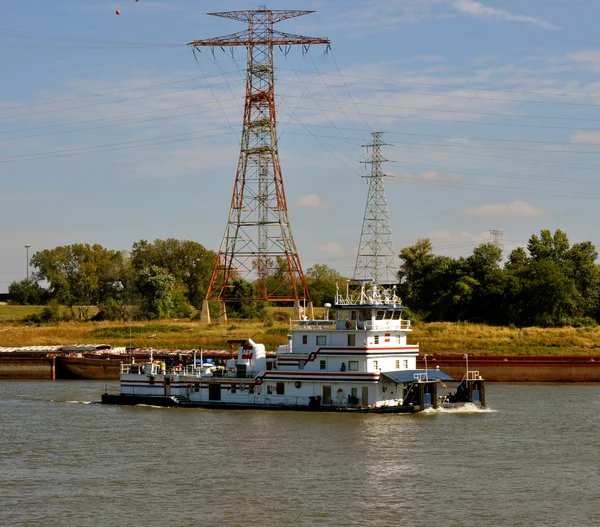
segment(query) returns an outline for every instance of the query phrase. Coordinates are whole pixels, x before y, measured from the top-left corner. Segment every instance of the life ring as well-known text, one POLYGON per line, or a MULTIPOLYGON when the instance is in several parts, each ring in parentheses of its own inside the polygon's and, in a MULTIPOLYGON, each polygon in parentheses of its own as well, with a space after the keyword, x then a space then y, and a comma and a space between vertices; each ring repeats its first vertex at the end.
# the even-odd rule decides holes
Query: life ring
POLYGON ((346 320, 345 325, 346 329, 350 329, 352 327, 352 323, 351 320, 346 320))
POLYGON ((301 381, 296 381, 294 384, 294 386, 298 389, 300 388, 302 384, 301 381))

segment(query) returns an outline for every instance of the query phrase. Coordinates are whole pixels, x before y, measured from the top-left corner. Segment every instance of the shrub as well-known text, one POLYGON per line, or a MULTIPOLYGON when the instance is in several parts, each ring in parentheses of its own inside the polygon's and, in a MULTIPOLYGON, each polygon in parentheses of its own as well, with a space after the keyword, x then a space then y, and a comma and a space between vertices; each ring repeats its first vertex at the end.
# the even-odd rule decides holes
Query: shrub
POLYGON ((290 316, 287 312, 280 310, 272 312, 269 316, 270 321, 284 322, 288 322, 290 320, 290 316))
POLYGON ((45 306, 40 314, 40 322, 44 323, 53 322, 57 322, 61 320, 61 308, 59 304, 55 301, 51 301, 47 306, 45 306))
POLYGON ((573 327, 597 327, 598 325, 597 321, 591 317, 585 316, 581 317, 577 317, 573 319, 572 324, 573 327))
POLYGON ((117 321, 124 320, 126 317, 126 311, 123 305, 113 298, 110 298, 105 302, 98 304, 99 312, 91 319, 97 321, 106 321, 104 320, 117 321))

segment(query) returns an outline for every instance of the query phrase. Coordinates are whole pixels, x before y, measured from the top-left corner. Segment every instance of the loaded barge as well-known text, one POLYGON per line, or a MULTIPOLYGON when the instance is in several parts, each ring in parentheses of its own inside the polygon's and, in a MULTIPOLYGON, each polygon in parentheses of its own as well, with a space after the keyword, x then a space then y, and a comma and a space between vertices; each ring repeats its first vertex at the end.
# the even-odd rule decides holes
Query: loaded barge
POLYGON ((173 367, 153 358, 147 362, 123 364, 121 368, 119 393, 103 393, 101 403, 124 405, 148 405, 191 408, 234 409, 261 409, 379 413, 417 413, 429 407, 464 405, 468 402, 485 408, 485 382, 477 371, 467 372, 455 392, 442 394, 440 386, 455 380, 439 369, 415 368, 420 346, 407 344, 407 336, 411 331, 410 321, 403 317, 404 308, 395 293, 395 288, 387 289, 369 280, 361 280, 356 291, 336 292, 335 317, 330 320, 328 308, 323 320, 304 319, 291 322, 288 343, 278 347, 275 359, 268 358, 264 345, 248 340, 231 342, 239 345, 237 358, 227 360, 225 366, 218 367, 211 363, 191 364, 173 367))

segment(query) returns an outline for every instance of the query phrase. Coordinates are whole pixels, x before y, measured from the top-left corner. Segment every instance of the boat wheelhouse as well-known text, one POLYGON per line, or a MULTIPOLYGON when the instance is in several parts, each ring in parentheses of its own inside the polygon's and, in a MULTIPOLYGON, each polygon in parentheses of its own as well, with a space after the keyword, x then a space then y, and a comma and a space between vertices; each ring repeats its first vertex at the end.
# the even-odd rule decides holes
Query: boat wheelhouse
POLYGON ((395 287, 385 288, 369 280, 360 280, 357 289, 351 291, 348 284, 344 293, 336 293, 335 316, 331 318, 329 306, 323 319, 291 321, 287 344, 278 346, 275 359, 267 358, 265 347, 250 340, 229 342, 239 345, 237 358, 228 360, 225 367, 217 367, 199 359, 182 368, 168 368, 164 362, 154 361, 123 365, 119 394, 104 393, 101 402, 116 404, 150 404, 168 406, 219 408, 248 408, 406 413, 420 411, 429 406, 437 407, 439 403, 475 402, 485 406, 484 380, 474 371, 467 375, 456 394, 438 396, 438 386, 441 380, 451 382, 452 378, 438 369, 416 369, 416 362, 420 346, 407 343, 407 337, 411 331, 411 324, 395 292, 395 287))

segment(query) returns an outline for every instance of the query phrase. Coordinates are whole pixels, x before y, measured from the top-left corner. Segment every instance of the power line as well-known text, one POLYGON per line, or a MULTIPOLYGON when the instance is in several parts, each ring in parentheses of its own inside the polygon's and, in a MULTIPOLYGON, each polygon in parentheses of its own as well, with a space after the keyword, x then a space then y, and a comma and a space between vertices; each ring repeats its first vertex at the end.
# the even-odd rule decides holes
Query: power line
MULTIPOLYGON (((198 132, 192 132, 176 134, 151 138, 99 145, 91 147, 83 147, 59 150, 34 154, 30 154, 15 156, 0 157, 0 163, 6 163, 25 160, 34 160, 83 154, 142 147, 147 146, 153 146, 157 145, 183 141, 206 137, 214 137, 223 135, 227 135, 232 132, 217 134, 211 132, 225 129, 229 127, 211 129, 198 132), (177 138, 181 138, 176 140, 162 141, 162 139, 177 138), (203 135, 197 136, 198 133, 208 133, 208 135, 203 135), (180 139, 183 137, 192 135, 196 136, 180 139), (149 144, 148 141, 154 141, 149 144)), ((233 129, 233 133, 239 133, 233 129)))
MULTIPOLYGON (((77 133, 86 131, 134 125, 170 119, 175 119, 181 117, 185 117, 207 113, 238 108, 237 106, 228 106, 228 107, 216 109, 208 109, 201 111, 196 111, 159 117, 148 119, 144 119, 104 125, 82 128, 77 128, 69 130, 57 131, 36 134, 32 134, 14 137, 10 137, 3 139, 6 141, 35 137, 50 136, 73 133, 77 133)), ((178 108, 185 108, 203 106, 211 104, 215 104, 215 102, 209 102, 200 104, 183 106, 178 108)), ((115 117, 89 121, 89 122, 116 119, 121 119, 123 116, 115 117)), ((150 113, 157 113, 165 110, 159 110, 150 112, 142 112, 138 115, 150 113)), ((44 128, 63 126, 69 125, 52 125, 44 128)))
MULTIPOLYGON (((60 108, 22 114, 18 114, 9 116, 0 116, 0 120, 5 119, 12 119, 32 116, 52 113, 69 111, 111 104, 115 104, 134 100, 138 100, 176 93, 182 93, 199 89, 206 86, 195 86, 193 87, 179 90, 175 90, 144 95, 110 101, 103 101, 86 105, 76 106, 69 108, 60 108)), ((225 82, 221 83, 217 83, 216 85, 225 84, 225 82)), ((212 89, 212 85, 208 84, 207 85, 212 89)))
POLYGON ((93 38, 87 37, 80 37, 59 35, 19 30, 4 28, 0 28, 0 35, 11 38, 34 40, 43 40, 56 41, 68 43, 89 44, 102 45, 118 47, 143 47, 147 48, 166 47, 184 47, 186 44, 164 44, 152 42, 126 41, 93 38))
MULTIPOLYGON (((49 101, 43 101, 34 103, 30 103, 8 107, 2 107, 1 111, 24 108, 35 106, 65 102, 105 96, 134 91, 138 91, 146 89, 171 85, 184 83, 203 79, 206 77, 191 77, 189 78, 177 81, 171 81, 162 83, 138 86, 138 87, 116 90, 108 92, 98 93, 49 101)), ((220 74, 210 75, 209 78, 222 76, 220 74)))
MULTIPOLYGON (((508 90, 496 88, 473 87, 464 85, 453 85, 433 83, 427 83, 397 79, 366 77, 354 75, 343 75, 344 78, 379 82, 390 84, 397 84, 418 85, 443 88, 462 89, 477 91, 517 93, 528 95, 538 95, 546 97, 562 97, 581 98, 598 99, 598 96, 570 93, 548 93, 532 91, 518 90, 508 90)), ((568 102, 564 101, 547 101, 519 99, 481 97, 470 95, 410 91, 401 93, 415 94, 457 98, 478 99, 489 101, 520 102, 538 104, 549 104, 575 106, 587 106, 598 107, 600 104, 568 102)), ((395 90, 388 90, 380 88, 370 88, 360 87, 356 89, 366 90, 384 91, 399 93, 395 90)), ((337 76, 337 74, 329 73, 324 73, 324 75, 333 76, 337 76)))

